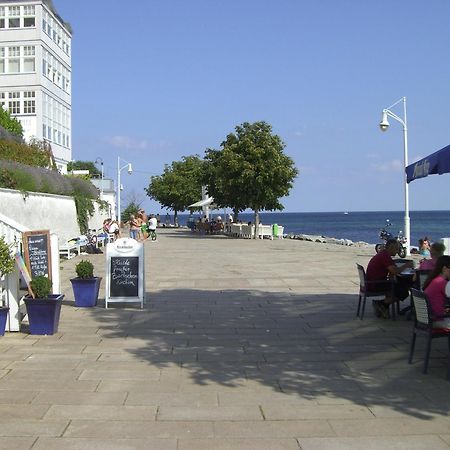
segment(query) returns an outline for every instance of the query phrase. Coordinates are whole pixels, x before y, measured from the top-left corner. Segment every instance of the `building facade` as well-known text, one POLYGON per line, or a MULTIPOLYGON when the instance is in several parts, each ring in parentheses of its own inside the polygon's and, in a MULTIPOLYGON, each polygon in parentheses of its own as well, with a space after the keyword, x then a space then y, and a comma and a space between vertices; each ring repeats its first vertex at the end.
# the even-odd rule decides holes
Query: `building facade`
POLYGON ((65 174, 67 164, 72 158, 71 119, 71 49, 72 31, 70 25, 59 16, 51 0, 0 0, 0 104, 22 123, 24 131, 24 138, 28 141, 35 139, 49 143, 59 170, 65 174))

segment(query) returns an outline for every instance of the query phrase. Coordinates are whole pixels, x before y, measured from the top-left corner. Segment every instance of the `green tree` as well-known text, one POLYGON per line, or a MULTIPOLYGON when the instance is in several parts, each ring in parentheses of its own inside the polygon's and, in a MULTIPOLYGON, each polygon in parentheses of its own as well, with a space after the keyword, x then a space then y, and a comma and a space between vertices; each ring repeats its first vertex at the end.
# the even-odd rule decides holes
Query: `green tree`
POLYGON ((265 121, 251 123, 246 122, 235 128, 235 133, 230 133, 222 144, 220 150, 208 149, 205 156, 204 180, 208 187, 208 193, 213 196, 216 204, 221 207, 231 207, 235 214, 248 208, 252 209, 255 213, 255 231, 259 223, 259 212, 265 210, 280 210, 285 209, 279 200, 288 194, 298 173, 293 160, 284 153, 285 145, 279 136, 272 133, 272 127, 265 121))
POLYGON ((175 161, 170 165, 166 165, 162 175, 151 177, 149 186, 145 190, 150 198, 157 201, 164 207, 173 210, 175 223, 177 223, 177 212, 186 210, 189 205, 198 201, 201 196, 201 189, 203 173, 203 160, 196 154, 191 156, 184 156, 181 161, 175 161))
POLYGON ((140 208, 140 204, 136 203, 132 201, 127 206, 124 211, 121 212, 121 219, 122 223, 127 222, 130 220, 130 216, 132 215, 136 216, 140 208))
POLYGON ((101 176, 101 171, 99 171, 93 162, 89 161, 72 161, 67 164, 67 171, 70 172, 74 170, 89 170, 90 177, 94 176, 99 177, 101 176))
POLYGON ((0 125, 11 133, 18 137, 23 138, 23 128, 21 122, 16 118, 11 116, 9 111, 0 106, 0 125))

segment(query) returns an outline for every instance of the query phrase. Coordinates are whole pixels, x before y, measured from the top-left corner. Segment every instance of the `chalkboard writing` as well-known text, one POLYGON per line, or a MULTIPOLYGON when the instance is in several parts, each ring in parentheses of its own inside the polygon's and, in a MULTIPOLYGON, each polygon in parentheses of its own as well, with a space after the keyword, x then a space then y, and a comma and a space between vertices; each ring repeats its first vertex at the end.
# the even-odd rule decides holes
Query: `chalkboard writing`
POLYGON ((139 297, 139 257, 126 257, 118 256, 116 257, 111 257, 110 268, 110 297, 139 297))
POLYGON ((48 229, 43 231, 35 231, 23 233, 24 249, 25 262, 32 279, 38 276, 45 276, 51 278, 51 264, 50 241, 50 237, 48 229))

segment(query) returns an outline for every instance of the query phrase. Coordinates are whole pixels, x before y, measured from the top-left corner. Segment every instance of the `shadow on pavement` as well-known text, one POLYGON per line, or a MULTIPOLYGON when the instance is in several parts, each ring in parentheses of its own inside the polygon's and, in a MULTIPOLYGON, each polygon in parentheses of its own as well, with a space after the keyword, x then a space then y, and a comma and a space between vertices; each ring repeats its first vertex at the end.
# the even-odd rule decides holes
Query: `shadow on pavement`
POLYGON ((407 361, 412 323, 401 318, 397 321, 374 319, 369 309, 365 320, 355 319, 356 296, 341 294, 312 294, 306 295, 246 290, 230 290, 216 291, 180 289, 150 293, 144 310, 129 308, 123 309, 116 305, 107 310, 97 308, 91 312, 101 324, 99 333, 105 337, 139 338, 146 343, 140 348, 133 347, 128 350, 136 359, 161 368, 177 366, 188 373, 193 383, 200 385, 216 384, 232 388, 256 383, 268 387, 273 392, 286 395, 286 399, 326 399, 330 403, 334 399, 347 400, 357 405, 388 408, 392 411, 425 419, 437 415, 447 416, 450 410, 450 394, 446 378, 447 342, 434 341, 428 376, 421 373, 424 350, 422 339, 418 340, 414 365, 408 365, 407 361))

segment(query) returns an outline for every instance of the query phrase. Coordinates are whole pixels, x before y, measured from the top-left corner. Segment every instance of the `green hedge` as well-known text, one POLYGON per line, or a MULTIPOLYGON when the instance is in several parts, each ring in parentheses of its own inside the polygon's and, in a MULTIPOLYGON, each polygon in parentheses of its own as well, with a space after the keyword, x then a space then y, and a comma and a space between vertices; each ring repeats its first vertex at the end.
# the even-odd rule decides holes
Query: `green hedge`
POLYGON ((80 196, 92 199, 98 198, 98 190, 92 183, 74 176, 65 176, 54 170, 50 170, 39 167, 30 166, 11 161, 0 160, 0 188, 6 188, 29 192, 38 192, 61 195, 74 196, 80 196))
POLYGON ((42 143, 36 141, 28 145, 24 143, 12 141, 13 140, 0 139, 0 160, 4 160, 13 161, 31 166, 44 167, 51 167, 52 165, 51 157, 49 151, 45 149, 42 143))

